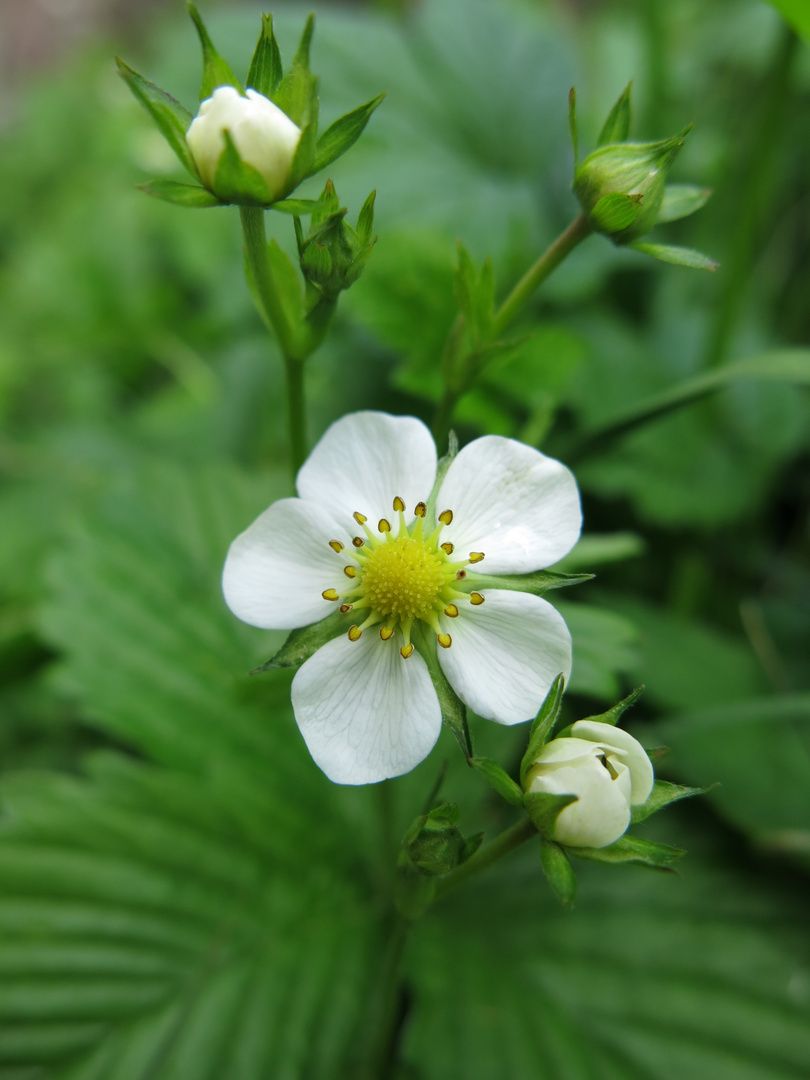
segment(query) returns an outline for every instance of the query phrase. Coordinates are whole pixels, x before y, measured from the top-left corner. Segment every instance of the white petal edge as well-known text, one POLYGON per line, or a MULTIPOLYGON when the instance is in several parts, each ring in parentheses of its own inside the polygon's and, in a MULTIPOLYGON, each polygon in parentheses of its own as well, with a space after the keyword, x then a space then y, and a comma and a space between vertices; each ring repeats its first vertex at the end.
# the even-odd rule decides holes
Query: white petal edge
POLYGON ((550 566, 569 552, 579 538, 582 522, 579 493, 573 474, 563 464, 516 440, 494 435, 479 438, 462 449, 452 463, 441 485, 437 505, 438 512, 450 508, 455 516, 441 537, 453 543, 458 553, 481 551, 485 553, 485 561, 480 568, 485 573, 524 573, 550 566))
POLYGON ((322 507, 348 528, 352 528, 351 516, 356 510, 368 518, 370 527, 375 528, 381 518, 391 519, 393 499, 398 496, 404 500, 409 519, 417 502, 427 500, 435 481, 437 462, 435 445, 428 429, 420 420, 412 417, 396 417, 380 412, 365 411, 346 415, 331 425, 320 439, 297 475, 297 491, 301 497, 322 507))
POLYGON ((612 725, 586 719, 576 722, 572 727, 572 737, 601 743, 605 747, 615 748, 622 752, 622 758, 629 770, 632 783, 632 805, 640 805, 647 801, 654 785, 654 770, 649 757, 641 744, 628 732, 612 725))
POLYGON ((358 642, 350 642, 345 634, 324 645, 300 669, 292 682, 292 702, 296 720, 313 759, 333 783, 358 785, 374 783, 409 772, 430 753, 441 731, 441 710, 426 664, 418 652, 403 660, 393 640, 384 643, 374 629, 365 632, 358 642))
POLYGON ((485 603, 476 607, 459 603, 459 616, 446 626, 453 639, 449 649, 439 649, 439 660, 445 674, 460 699, 482 717, 507 725, 523 722, 535 716, 555 678, 562 671, 567 682, 571 671, 572 653, 571 637, 562 616, 546 601, 530 594, 501 590, 485 590, 485 603))
POLYGON ((335 553, 329 546, 329 540, 336 539, 349 546, 351 542, 348 533, 337 526, 327 513, 297 498, 286 498, 273 504, 232 542, 225 562, 222 583, 225 601, 235 615, 248 624, 267 629, 294 629, 320 620, 333 612, 337 605, 322 598, 322 592, 330 588, 340 589, 345 582, 342 570, 347 561, 345 555, 335 553))

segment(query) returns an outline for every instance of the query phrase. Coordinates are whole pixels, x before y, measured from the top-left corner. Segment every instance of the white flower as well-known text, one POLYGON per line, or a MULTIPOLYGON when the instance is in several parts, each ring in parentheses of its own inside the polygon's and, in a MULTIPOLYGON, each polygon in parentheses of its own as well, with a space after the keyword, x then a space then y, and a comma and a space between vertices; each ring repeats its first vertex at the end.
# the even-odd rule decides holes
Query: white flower
POLYGON ((438 651, 442 670, 460 699, 482 716, 509 725, 533 718, 558 672, 571 672, 571 640, 563 619, 548 602, 532 594, 476 585, 477 569, 492 574, 524 574, 553 564, 569 551, 580 535, 581 513, 576 481, 566 467, 524 444, 498 436, 481 437, 458 452, 442 481, 436 497, 437 522, 428 521, 425 508, 438 472, 436 449, 428 429, 417 419, 362 411, 341 418, 327 430, 297 475, 298 497, 276 501, 230 546, 222 584, 227 605, 244 621, 263 628, 294 629, 319 621, 339 607, 345 614, 347 632, 323 645, 299 670, 291 686, 295 717, 314 760, 333 782, 355 784, 371 783, 407 772, 427 756, 438 738, 442 721, 439 703, 425 660, 411 640, 420 621, 429 631, 421 638, 438 651))
POLYGON ((626 731, 598 721, 582 720, 572 725, 571 736, 554 739, 543 748, 526 778, 526 789, 528 793, 540 792, 577 795, 577 801, 565 807, 556 819, 553 839, 568 846, 599 848, 607 846, 621 837, 630 823, 631 807, 645 803, 653 789, 654 775, 650 759, 640 743, 626 731))
POLYGON ((224 134, 227 130, 241 161, 257 170, 267 185, 270 202, 278 199, 285 193, 293 160, 301 135, 301 130, 287 115, 270 100, 252 89, 247 89, 245 97, 233 86, 221 86, 214 90, 213 95, 201 103, 199 111, 186 133, 186 141, 204 185, 216 193, 216 173, 226 144, 224 134))

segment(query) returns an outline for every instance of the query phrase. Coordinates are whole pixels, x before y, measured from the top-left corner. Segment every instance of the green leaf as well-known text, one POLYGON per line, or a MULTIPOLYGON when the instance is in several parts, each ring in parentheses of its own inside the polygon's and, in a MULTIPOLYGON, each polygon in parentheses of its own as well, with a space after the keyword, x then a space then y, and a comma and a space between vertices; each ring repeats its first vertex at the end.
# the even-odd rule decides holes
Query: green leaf
POLYGON ((551 736, 560 709, 565 688, 565 679, 561 672, 553 682, 531 726, 527 748, 521 761, 519 776, 521 788, 525 786, 526 776, 543 747, 551 736))
POLYGON ((187 145, 185 136, 193 118, 191 113, 179 102, 155 85, 144 78, 120 59, 116 57, 118 71, 135 97, 148 111, 160 131, 184 167, 196 179, 200 178, 187 145))
POLYGON ((287 254, 281 249, 275 240, 271 240, 268 246, 268 258, 275 288, 290 325, 295 328, 302 324, 304 317, 304 290, 299 271, 287 254))
POLYGON ((467 251, 461 243, 457 241, 458 260, 454 274, 455 295, 459 311, 464 318, 469 336, 471 351, 476 354, 476 365, 479 369, 484 362, 514 347, 514 342, 498 342, 486 348, 492 333, 494 313, 494 278, 491 258, 486 260, 480 273, 476 269, 467 251))
POLYGON ((637 194, 627 194, 613 192, 601 197, 591 211, 590 218, 594 228, 601 232, 609 234, 619 232, 631 225, 637 216, 642 202, 642 196, 637 194))
POLYGON ((345 153, 357 140, 364 130, 371 115, 382 102, 386 95, 383 93, 339 118, 317 139, 313 172, 321 171, 345 153))
POLYGON ((655 244, 637 241, 629 244, 628 246, 644 254, 650 255, 660 261, 695 269, 702 269, 713 272, 718 268, 719 264, 700 252, 690 249, 669 245, 655 244))
POLYGON ((594 575, 585 573, 571 574, 545 570, 521 575, 489 575, 476 570, 468 571, 468 578, 463 584, 459 583, 461 588, 475 590, 488 588, 524 592, 540 596, 549 591, 583 583, 593 579, 594 575))
POLYGON ((191 208, 206 208, 225 205, 218 197, 205 188, 195 185, 190 185, 168 180, 154 180, 142 185, 138 188, 151 196, 173 204, 191 208))
POLYGON ((540 836, 540 851, 542 868, 555 895, 565 907, 570 907, 575 900, 577 889, 577 879, 576 874, 564 849, 552 840, 540 836))
POLYGON ((282 78, 282 63, 279 48, 274 33, 272 15, 262 14, 262 29, 252 59, 245 86, 254 89, 267 98, 271 99, 282 78))
POLYGON ((646 547, 643 537, 637 533, 629 532, 616 532, 616 533, 600 535, 590 534, 581 537, 573 550, 556 565, 559 569, 568 572, 584 568, 621 561, 641 555, 646 547))
POLYGON ((703 188, 692 185, 667 185, 664 191, 663 200, 656 220, 657 224, 678 220, 689 216, 699 210, 706 204, 712 193, 711 189, 703 188))
POLYGON ((219 55, 213 44, 202 19, 193 3, 188 2, 187 7, 198 34, 203 56, 203 73, 200 94, 200 101, 210 97, 216 88, 225 85, 233 86, 241 92, 242 88, 226 61, 219 55))
POLYGON ((691 787, 681 786, 657 779, 648 800, 642 805, 631 807, 631 822, 635 823, 645 820, 650 816, 671 803, 705 793, 711 788, 691 787))
POLYGON ((566 806, 578 801, 578 797, 574 795, 553 794, 546 792, 529 792, 524 795, 524 806, 531 820, 542 837, 551 838, 559 815, 566 806))
POLYGON ((765 0, 777 9, 784 18, 806 41, 810 40, 810 10, 804 0, 765 0))
POLYGON ((609 864, 638 863, 654 868, 668 870, 686 854, 684 850, 667 844, 625 835, 613 844, 603 848, 581 848, 567 847, 566 851, 575 857, 594 862, 609 864))
POLYGON ((252 670, 251 674, 259 674, 269 670, 290 669, 296 670, 320 648, 328 642, 348 630, 351 621, 347 616, 337 611, 319 622, 303 628, 293 630, 287 638, 283 646, 269 660, 252 670))
POLYGON ((646 688, 642 685, 633 690, 629 695, 602 714, 589 716, 586 720, 612 725, 616 725, 627 710, 631 708, 640 698, 646 688))
POLYGON ((631 104, 630 100, 632 83, 631 81, 614 104, 602 128, 597 141, 597 147, 626 141, 629 136, 631 120, 631 104))
POLYGON ((523 806, 523 793, 521 789, 497 762, 489 758, 473 757, 470 764, 482 773, 494 790, 513 806, 523 806))
POLYGON ((637 667, 639 634, 633 622, 607 607, 580 603, 555 601, 555 606, 565 620, 572 637, 574 662, 568 686, 570 692, 589 695, 602 701, 616 700, 627 680, 625 676, 637 667))

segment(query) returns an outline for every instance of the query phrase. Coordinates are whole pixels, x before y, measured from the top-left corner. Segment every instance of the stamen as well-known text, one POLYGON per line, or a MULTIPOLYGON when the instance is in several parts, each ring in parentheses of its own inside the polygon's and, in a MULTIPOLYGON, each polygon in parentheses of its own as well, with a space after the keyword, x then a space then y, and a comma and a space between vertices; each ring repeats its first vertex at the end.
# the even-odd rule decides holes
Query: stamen
POLYGON ((444 525, 449 526, 453 519, 453 514, 452 510, 445 510, 438 516, 438 520, 444 525))
POLYGON ((403 659, 409 658, 412 654, 414 650, 414 646, 412 643, 408 643, 408 644, 401 647, 400 652, 403 659))
POLYGON ((352 540, 353 545, 357 548, 363 547, 365 541, 361 538, 356 536, 352 540))
POLYGON ((388 627, 384 626, 380 628, 380 636, 383 641, 387 641, 393 636, 394 632, 394 626, 388 627))
POLYGON ((469 559, 470 563, 477 563, 481 561, 485 558, 485 554, 482 552, 469 552, 469 559))
POLYGON ((348 630, 348 637, 350 641, 355 642, 360 638, 362 633, 361 629, 354 625, 348 630))
POLYGON ((420 518, 424 518, 426 514, 426 503, 421 501, 416 504, 414 511, 415 515, 420 518))
POLYGON ((344 545, 340 541, 336 540, 330 540, 329 545, 337 554, 344 549, 344 545))
POLYGON ((391 529, 391 526, 387 519, 383 518, 378 522, 378 531, 382 533, 390 533, 391 529))
POLYGON ((444 608, 444 614, 452 618, 456 618, 459 613, 457 606, 454 604, 450 604, 444 608))
POLYGON ((483 595, 478 592, 470 592, 470 601, 472 605, 478 606, 484 603, 485 599, 483 595))
POLYGON ((404 512, 405 508, 405 504, 401 497, 396 496, 393 501, 393 510, 397 512, 404 512))
POLYGON ((448 556, 452 554, 454 550, 454 546, 451 542, 446 542, 441 544, 441 548, 448 556))
POLYGON ((464 580, 467 576, 467 572, 463 569, 459 569, 455 576, 457 580, 464 580))
POLYGON ((354 512, 353 517, 358 524, 363 525, 368 520, 367 517, 358 512, 354 512))
POLYGON ((443 633, 439 633, 437 636, 438 644, 444 648, 449 648, 452 643, 452 639, 450 634, 443 633))
POLYGON ((345 603, 341 605, 339 609, 342 614, 345 614, 352 610, 353 605, 349 603, 345 603))
POLYGON ((344 575, 350 578, 356 578, 356 568, 352 565, 348 565, 343 568, 344 575))
POLYGON ((338 593, 333 587, 322 592, 322 596, 325 600, 332 601, 336 601, 340 599, 340 597, 338 593))

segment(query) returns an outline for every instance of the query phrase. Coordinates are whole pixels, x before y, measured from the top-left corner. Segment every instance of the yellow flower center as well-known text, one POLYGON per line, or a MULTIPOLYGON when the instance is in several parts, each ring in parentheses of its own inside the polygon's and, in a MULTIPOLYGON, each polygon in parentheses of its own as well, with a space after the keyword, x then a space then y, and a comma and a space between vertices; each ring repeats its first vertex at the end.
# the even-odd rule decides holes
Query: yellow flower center
POLYGON ((433 608, 445 585, 445 577, 439 556, 424 541, 408 536, 380 546, 371 552, 362 571, 360 586, 373 609, 382 616, 392 616, 396 619, 411 618, 420 619, 433 608))

